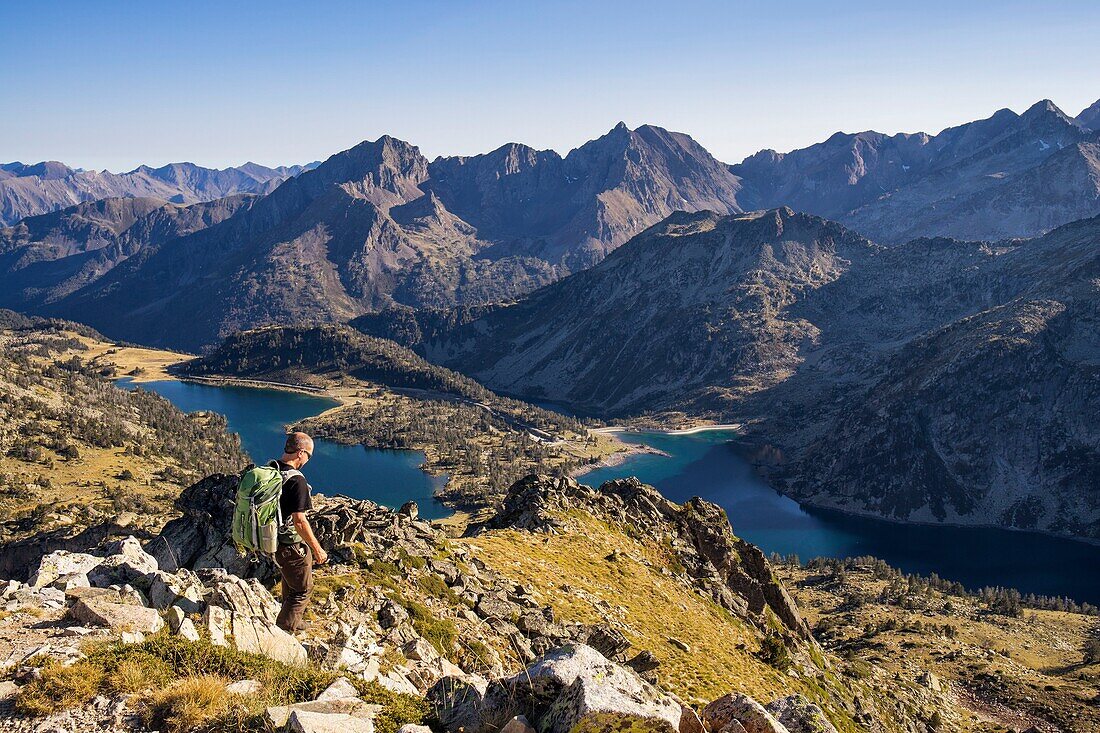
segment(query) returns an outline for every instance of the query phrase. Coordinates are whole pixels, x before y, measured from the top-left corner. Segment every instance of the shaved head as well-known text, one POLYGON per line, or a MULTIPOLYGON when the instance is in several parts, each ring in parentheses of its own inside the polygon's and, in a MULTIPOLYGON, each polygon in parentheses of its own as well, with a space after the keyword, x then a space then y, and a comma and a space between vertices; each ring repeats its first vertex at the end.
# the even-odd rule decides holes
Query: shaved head
POLYGON ((284 451, 286 455, 293 455, 300 451, 306 451, 312 455, 314 448, 314 442, 305 432, 293 432, 287 435, 284 451))

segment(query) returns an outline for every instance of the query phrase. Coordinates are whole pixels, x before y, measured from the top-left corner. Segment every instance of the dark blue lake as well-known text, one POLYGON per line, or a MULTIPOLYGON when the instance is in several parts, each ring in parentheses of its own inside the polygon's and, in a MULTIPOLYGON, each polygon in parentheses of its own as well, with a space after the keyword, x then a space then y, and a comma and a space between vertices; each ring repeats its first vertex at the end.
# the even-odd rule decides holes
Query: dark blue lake
POLYGON ((671 454, 667 456, 640 454, 617 466, 598 469, 577 477, 584 484, 597 485, 609 479, 636 476, 679 503, 696 495, 725 507, 735 533, 769 552, 798 555, 804 561, 813 557, 874 555, 907 572, 934 573, 972 588, 988 585, 1001 585, 1039 594, 1063 596, 1100 605, 1100 546, 1060 539, 1034 533, 994 529, 901 524, 800 507, 794 500, 779 495, 760 479, 731 443, 732 434, 715 431, 686 435, 619 433, 623 441, 646 444, 671 454))
MULTIPOLYGON (((417 501, 422 518, 433 519, 449 516, 452 512, 434 499, 434 491, 446 481, 446 476, 432 476, 420 470, 425 455, 416 451, 370 449, 317 440, 315 453, 303 471, 316 492, 324 494, 342 494, 356 498, 365 498, 390 507, 396 507, 409 500, 417 501)), ((263 462, 280 457, 285 436, 285 426, 329 409, 337 404, 331 399, 278 390, 231 386, 217 386, 168 380, 140 383, 138 387, 160 394, 185 412, 212 411, 226 416, 230 430, 239 434, 244 448, 255 462, 263 462)), ((120 380, 120 386, 129 386, 126 380, 120 380)))

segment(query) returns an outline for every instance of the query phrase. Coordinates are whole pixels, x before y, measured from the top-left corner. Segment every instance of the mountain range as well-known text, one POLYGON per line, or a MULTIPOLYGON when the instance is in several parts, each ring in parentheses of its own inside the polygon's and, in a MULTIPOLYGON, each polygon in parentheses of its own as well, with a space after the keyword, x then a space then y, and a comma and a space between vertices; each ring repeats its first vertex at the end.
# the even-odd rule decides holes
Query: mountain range
MULTIPOLYGON (((335 155, 310 170, 281 169, 267 173, 293 175, 280 185, 232 168, 232 183, 193 173, 195 167, 141 168, 126 177, 177 187, 153 195, 166 203, 247 188, 241 178, 271 190, 255 202, 226 204, 227 218, 196 211, 180 231, 135 229, 122 235, 76 225, 88 211, 77 206, 61 212, 71 231, 32 217, 0 234, 4 276, 14 284, 3 304, 87 321, 109 333, 154 344, 198 348, 236 330, 273 323, 340 322, 392 308, 435 309, 508 302, 597 263, 628 239, 677 211, 712 211, 723 215, 784 205, 837 220, 878 242, 893 244, 915 236, 952 236, 993 240, 1039 234, 1067 222, 1100 213, 1100 133, 1089 130, 1097 105, 1073 120, 1044 100, 1021 114, 1008 111, 934 135, 836 134, 823 143, 783 155, 765 150, 732 167, 721 163, 687 135, 648 125, 630 131, 623 123, 565 156, 513 143, 481 156, 426 159, 414 145, 386 136, 335 155), (106 249, 90 268, 84 261, 118 236, 127 240, 120 255, 106 249)), ((87 175, 54 163, 27 167, 9 166, 0 187, 25 183, 69 185, 87 175)), ((125 210, 128 205, 104 203, 102 210, 125 210)))
POLYGON ((871 131, 854 134, 837 133, 824 142, 785 154, 765 150, 730 168, 746 183, 740 201, 745 209, 785 206, 836 220, 877 241, 898 243, 924 235, 986 240, 1038 235, 1067 222, 1100 214, 1100 132, 1083 129, 1096 123, 1097 104, 1082 113, 1079 124, 1045 99, 1019 115, 1005 108, 988 118, 947 129, 933 137, 924 133, 888 135, 871 131))
POLYGON ((60 210, 80 203, 110 198, 156 198, 179 204, 208 201, 240 193, 267 194, 284 180, 316 165, 270 168, 252 163, 220 170, 206 168, 190 163, 175 163, 156 168, 143 165, 127 173, 115 174, 108 171, 90 171, 74 169, 58 161, 46 161, 31 165, 15 162, 0 165, 0 225, 13 224, 24 218, 60 210))
POLYGON ((785 208, 747 215, 675 214, 618 249, 595 267, 540 290, 525 300, 439 332, 418 347, 429 359, 470 375, 498 392, 561 403, 591 414, 630 416, 679 412, 745 422, 746 441, 777 487, 809 503, 906 520, 996 524, 1100 538, 1100 437, 1094 419, 1100 400, 1100 217, 1071 223, 1038 238, 991 244, 927 238, 889 247, 874 243, 833 222, 785 208))

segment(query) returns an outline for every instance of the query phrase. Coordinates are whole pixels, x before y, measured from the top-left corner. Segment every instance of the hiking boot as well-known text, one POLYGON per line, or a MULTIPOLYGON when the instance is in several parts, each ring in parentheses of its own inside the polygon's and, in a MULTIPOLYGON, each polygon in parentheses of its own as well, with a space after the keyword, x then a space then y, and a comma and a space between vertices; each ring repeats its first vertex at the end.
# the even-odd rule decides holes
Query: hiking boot
POLYGON ((302 620, 295 625, 294 632, 302 632, 310 630, 312 626, 311 622, 302 620))

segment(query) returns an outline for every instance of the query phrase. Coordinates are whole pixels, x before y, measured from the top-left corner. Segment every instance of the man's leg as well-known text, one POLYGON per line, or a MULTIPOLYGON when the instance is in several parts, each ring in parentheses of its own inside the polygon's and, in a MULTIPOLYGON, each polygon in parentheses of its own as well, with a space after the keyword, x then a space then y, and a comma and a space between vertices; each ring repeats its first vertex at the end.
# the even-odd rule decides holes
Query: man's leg
POLYGON ((277 553, 277 557, 282 579, 282 604, 276 623, 281 628, 293 634, 304 623, 302 618, 313 587, 313 577, 312 570, 313 560, 311 551, 303 542, 295 545, 280 547, 277 553))

